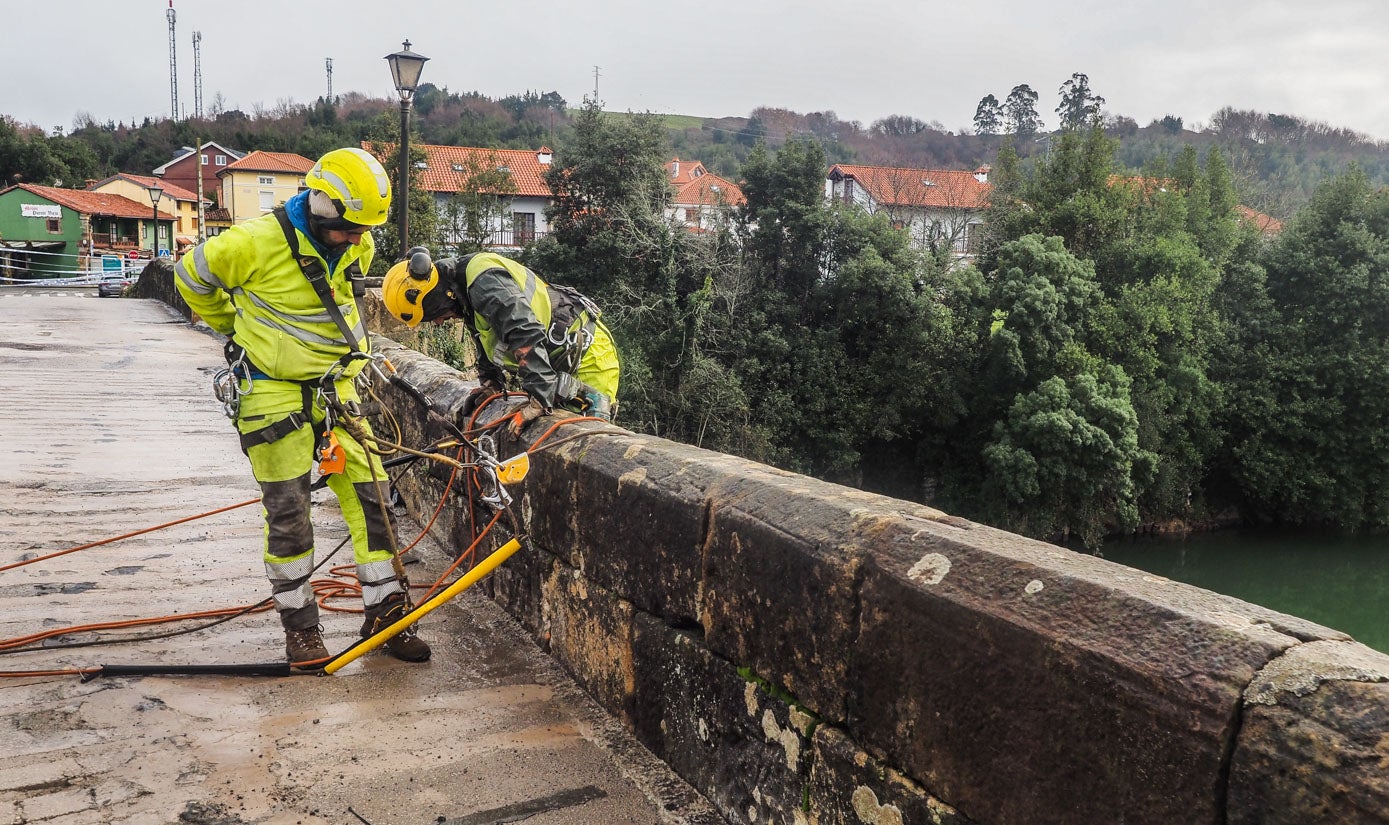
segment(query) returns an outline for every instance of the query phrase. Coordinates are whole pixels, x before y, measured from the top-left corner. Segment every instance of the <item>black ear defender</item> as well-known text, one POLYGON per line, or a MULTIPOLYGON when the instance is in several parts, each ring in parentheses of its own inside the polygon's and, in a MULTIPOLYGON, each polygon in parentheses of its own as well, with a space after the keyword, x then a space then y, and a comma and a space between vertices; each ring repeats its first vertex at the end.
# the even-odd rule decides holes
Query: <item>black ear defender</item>
POLYGON ((414 280, 428 280, 433 268, 432 260, 427 249, 421 246, 411 247, 407 254, 407 271, 414 280))

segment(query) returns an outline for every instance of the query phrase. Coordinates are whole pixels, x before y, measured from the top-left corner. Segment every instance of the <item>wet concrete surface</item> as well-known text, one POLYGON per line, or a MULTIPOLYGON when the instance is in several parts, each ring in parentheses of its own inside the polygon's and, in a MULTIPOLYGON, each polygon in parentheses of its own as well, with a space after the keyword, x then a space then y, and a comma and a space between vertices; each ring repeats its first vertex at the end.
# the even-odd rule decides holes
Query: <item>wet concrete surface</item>
MULTIPOLYGON (((467 593, 420 624, 435 653, 428 664, 408 664, 374 653, 329 677, 106 677, 83 683, 76 675, 0 678, 0 823, 363 823, 673 823, 717 821, 707 803, 613 723, 506 615, 483 596, 467 593)), ((210 393, 210 372, 220 365, 220 344, 154 301, 0 294, 0 427, 6 456, 0 464, 0 566, 256 498, 258 492, 231 428, 210 393)), ((0 573, 0 640, 48 629, 252 604, 269 595, 262 566, 259 506, 250 506, 0 573)), ((283 654, 283 635, 273 613, 258 613, 187 635, 106 646, 36 650, 0 655, 0 672, 78 669, 104 664, 197 664, 277 661, 283 654)), ((320 558, 346 536, 335 502, 327 491, 315 494, 314 519, 320 558)), ((356 612, 325 612, 323 622, 330 651, 342 650, 354 639, 361 620, 356 612)), ((430 582, 444 571, 447 554, 426 542, 411 578, 430 582)), ((163 632, 186 624, 69 634, 62 643, 163 632)), ((351 564, 350 548, 343 547, 328 565, 351 564)), ((407 522, 400 531, 407 541, 417 528, 407 522)), ((336 605, 357 611, 356 598, 336 605)))

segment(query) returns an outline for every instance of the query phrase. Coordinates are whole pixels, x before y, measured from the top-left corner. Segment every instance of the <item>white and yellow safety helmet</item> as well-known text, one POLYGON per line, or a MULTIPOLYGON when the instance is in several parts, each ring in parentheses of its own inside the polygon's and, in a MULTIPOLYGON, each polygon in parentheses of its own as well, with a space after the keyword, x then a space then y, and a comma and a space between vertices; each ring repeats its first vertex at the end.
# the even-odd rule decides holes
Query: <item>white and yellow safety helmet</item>
POLYGON ((380 162, 368 152, 359 148, 340 148, 323 155, 306 175, 306 187, 327 197, 310 196, 310 211, 329 229, 349 229, 354 226, 363 227, 379 226, 387 222, 391 199, 391 189, 389 177, 380 162))

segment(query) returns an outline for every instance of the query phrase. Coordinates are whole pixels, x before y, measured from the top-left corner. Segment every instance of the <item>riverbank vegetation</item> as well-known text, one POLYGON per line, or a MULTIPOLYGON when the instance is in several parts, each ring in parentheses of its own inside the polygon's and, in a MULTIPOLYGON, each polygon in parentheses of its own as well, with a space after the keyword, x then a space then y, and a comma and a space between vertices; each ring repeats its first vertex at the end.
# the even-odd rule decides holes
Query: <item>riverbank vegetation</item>
POLYGON ((1118 143, 1101 128, 1079 128, 1056 135, 1049 153, 1023 164, 1005 143, 994 167, 995 192, 981 254, 966 266, 945 251, 914 250, 885 217, 827 202, 823 196, 824 149, 814 140, 788 140, 777 152, 755 146, 741 172, 748 202, 715 231, 694 234, 661 219, 667 195, 658 172, 668 153, 656 118, 610 119, 593 107, 577 117, 572 138, 561 145, 552 183, 564 189, 551 235, 529 251, 528 263, 600 299, 621 342, 624 361, 623 417, 629 427, 916 500, 1029 534, 1095 545, 1103 536, 1158 522, 1197 523, 1225 513, 1304 526, 1385 527, 1389 455, 1382 447, 1388 403, 1389 201, 1358 168, 1327 182, 1274 239, 1241 219, 1229 165, 1219 148, 1158 157, 1137 175, 1116 162, 1118 143))

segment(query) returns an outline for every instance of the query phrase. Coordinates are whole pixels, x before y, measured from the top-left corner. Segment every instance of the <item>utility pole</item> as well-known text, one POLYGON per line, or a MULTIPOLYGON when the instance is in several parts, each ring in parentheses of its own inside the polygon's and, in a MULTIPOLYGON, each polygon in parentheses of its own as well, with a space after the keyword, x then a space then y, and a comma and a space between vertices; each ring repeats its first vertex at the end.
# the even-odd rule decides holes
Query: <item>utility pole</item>
POLYGON ((194 93, 195 97, 194 106, 195 116, 198 120, 203 118, 202 78, 200 52, 200 45, 202 37, 200 31, 194 31, 192 35, 194 58, 194 93))
POLYGON ((169 35, 171 96, 171 118, 177 120, 179 116, 176 50, 176 15, 173 5, 173 0, 169 0, 166 16, 169 35))
POLYGON ((333 103, 332 77, 333 73, 333 59, 330 57, 325 59, 327 79, 327 101, 331 106, 333 103))
POLYGON ((195 141, 196 151, 198 155, 198 169, 196 194, 197 198, 197 229, 196 242, 200 244, 206 240, 205 226, 204 189, 203 179, 202 146, 201 136, 198 136, 195 141))

